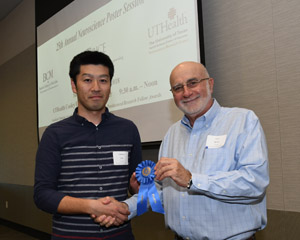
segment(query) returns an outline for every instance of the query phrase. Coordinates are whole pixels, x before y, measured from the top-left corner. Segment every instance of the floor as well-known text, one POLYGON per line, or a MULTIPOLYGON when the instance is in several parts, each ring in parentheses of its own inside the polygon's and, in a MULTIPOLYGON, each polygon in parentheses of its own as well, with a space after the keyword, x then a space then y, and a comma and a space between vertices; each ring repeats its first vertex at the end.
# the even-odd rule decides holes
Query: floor
POLYGON ((35 238, 31 236, 13 229, 6 226, 0 224, 0 239, 3 240, 38 240, 38 238, 35 238))

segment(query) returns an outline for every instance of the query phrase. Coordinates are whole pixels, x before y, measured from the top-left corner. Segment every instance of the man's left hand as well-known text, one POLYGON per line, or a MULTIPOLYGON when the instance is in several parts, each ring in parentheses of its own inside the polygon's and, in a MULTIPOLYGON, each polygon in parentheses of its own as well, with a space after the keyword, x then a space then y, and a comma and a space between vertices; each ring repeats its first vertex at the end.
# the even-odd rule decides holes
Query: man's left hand
POLYGON ((136 177, 136 173, 134 172, 131 177, 130 180, 130 185, 129 190, 130 194, 132 194, 133 195, 138 193, 139 191, 140 183, 138 182, 136 177))

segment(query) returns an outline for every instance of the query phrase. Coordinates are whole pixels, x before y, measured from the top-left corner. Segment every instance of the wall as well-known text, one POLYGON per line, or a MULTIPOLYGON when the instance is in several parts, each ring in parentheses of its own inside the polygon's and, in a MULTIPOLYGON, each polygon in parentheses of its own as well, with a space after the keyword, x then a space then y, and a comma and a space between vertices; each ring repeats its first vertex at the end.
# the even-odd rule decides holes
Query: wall
POLYGON ((300 115, 300 96, 299 92, 300 86, 300 72, 299 68, 300 60, 300 6, 298 0, 254 0, 250 1, 242 0, 233 0, 221 1, 213 0, 207 1, 203 0, 203 6, 206 64, 209 72, 215 79, 215 90, 214 95, 223 106, 238 106, 253 109, 260 118, 267 138, 270 164, 270 185, 267 192, 267 202, 269 223, 266 229, 259 235, 265 239, 298 239, 299 234, 300 210, 300 149, 298 142, 300 135, 299 119, 300 115))
POLYGON ((0 29, 1 33, 0 38, 0 76, 1 86, 0 107, 1 111, 0 130, 0 218, 34 228, 49 231, 50 227, 50 216, 37 209, 33 203, 33 190, 35 155, 38 144, 37 130, 36 74, 35 28, 34 5, 34 0, 24 0, 4 19, 0 23, 0 29), (9 205, 6 209, 6 201, 9 205))
POLYGON ((297 92, 300 88, 300 72, 298 66, 300 62, 300 46, 299 42, 300 32, 299 1, 262 1, 258 0, 252 1, 246 1, 230 0, 223 4, 218 1, 212 1, 208 4, 204 1, 205 44, 207 68, 215 79, 215 95, 222 104, 228 106, 236 106, 246 107, 254 110, 260 118, 266 134, 269 150, 271 184, 268 190, 268 208, 273 209, 300 212, 300 199, 299 195, 300 185, 299 171, 300 167, 299 157, 300 149, 297 142, 300 136, 299 117, 300 96, 297 92))
MULTIPOLYGON (((258 239, 298 239, 300 218, 300 148, 298 142, 300 135, 299 119, 300 115, 300 78, 300 14, 300 6, 297 0, 229 0, 225 1, 211 0, 203 0, 204 36, 205 43, 206 65, 211 75, 215 80, 215 90, 214 95, 223 106, 237 106, 253 109, 260 118, 266 134, 269 151, 271 182, 267 192, 268 216, 269 220, 267 228, 258 234, 258 239)), ((46 232, 50 232, 51 223, 49 215, 37 210, 32 201, 34 166, 34 160, 38 142, 37 137, 36 94, 34 8, 34 0, 25 0, 6 18, 0 22, 0 72, 1 86, 0 105, 2 112, 0 122, 0 218, 46 232), (8 200, 8 209, 5 205, 8 200)), ((133 226, 137 239, 172 239, 172 233, 164 228, 162 215, 153 213, 148 213, 133 221, 133 226)), ((157 147, 144 149, 144 159, 157 160, 157 147)))

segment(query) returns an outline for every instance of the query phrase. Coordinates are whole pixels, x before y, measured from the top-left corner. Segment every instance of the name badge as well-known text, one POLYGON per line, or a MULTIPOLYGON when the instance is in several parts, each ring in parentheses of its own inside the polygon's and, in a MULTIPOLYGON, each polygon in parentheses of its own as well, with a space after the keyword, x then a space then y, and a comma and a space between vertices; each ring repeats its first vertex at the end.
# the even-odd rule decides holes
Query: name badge
POLYGON ((206 148, 220 148, 224 145, 226 141, 227 135, 223 135, 219 136, 208 135, 207 137, 206 144, 206 148))
POLYGON ((113 154, 113 161, 114 165, 128 165, 128 152, 126 151, 114 151, 113 154))

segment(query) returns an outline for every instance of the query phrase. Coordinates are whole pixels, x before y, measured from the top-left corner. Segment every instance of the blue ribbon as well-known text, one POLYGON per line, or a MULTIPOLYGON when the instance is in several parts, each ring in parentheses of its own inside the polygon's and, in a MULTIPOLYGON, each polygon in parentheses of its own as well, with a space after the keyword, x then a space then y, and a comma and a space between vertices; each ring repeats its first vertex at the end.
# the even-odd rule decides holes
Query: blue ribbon
POLYGON ((137 216, 141 215, 147 211, 147 201, 149 200, 150 205, 152 209, 152 211, 164 214, 164 210, 161 203, 154 181, 155 176, 154 171, 155 163, 149 160, 145 160, 138 165, 136 169, 136 177, 139 182, 140 182, 140 186, 138 195, 137 210, 137 216))

